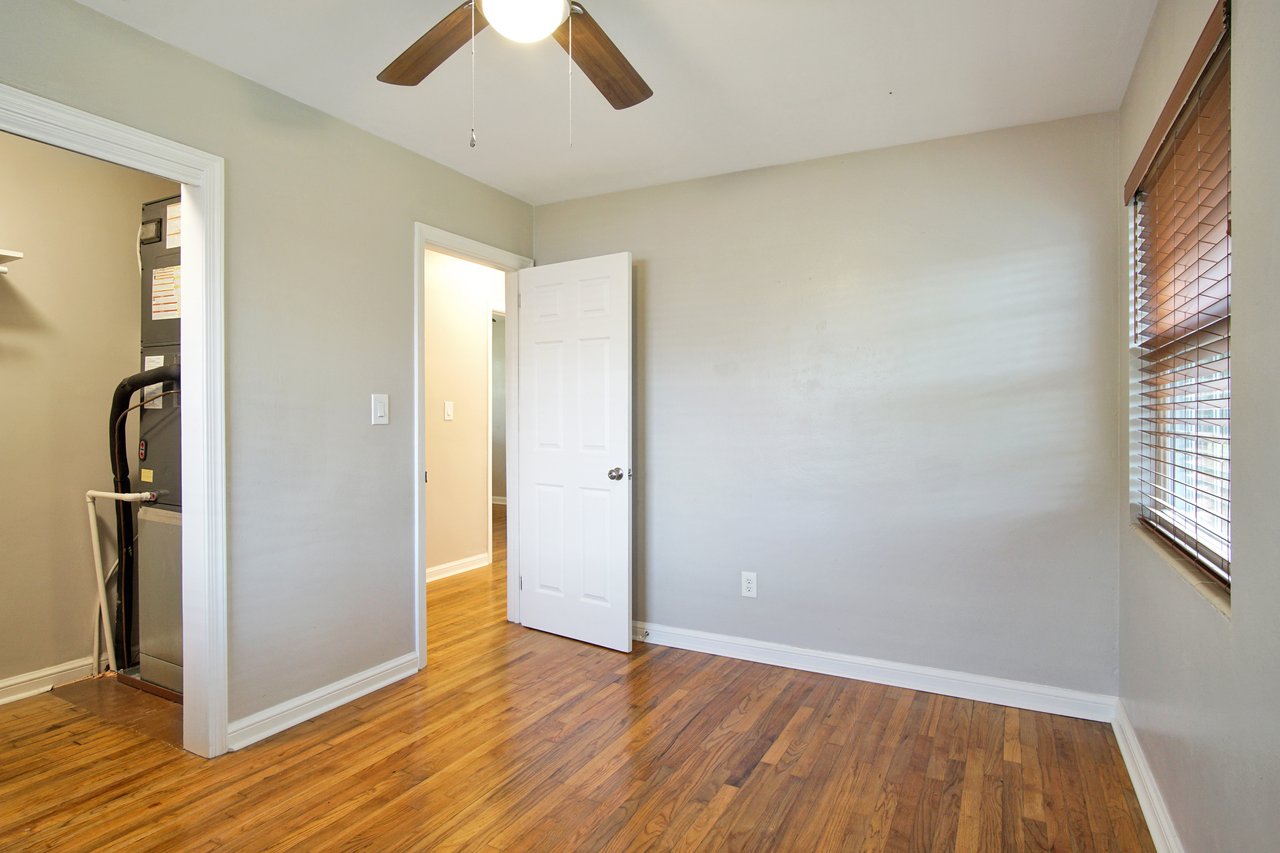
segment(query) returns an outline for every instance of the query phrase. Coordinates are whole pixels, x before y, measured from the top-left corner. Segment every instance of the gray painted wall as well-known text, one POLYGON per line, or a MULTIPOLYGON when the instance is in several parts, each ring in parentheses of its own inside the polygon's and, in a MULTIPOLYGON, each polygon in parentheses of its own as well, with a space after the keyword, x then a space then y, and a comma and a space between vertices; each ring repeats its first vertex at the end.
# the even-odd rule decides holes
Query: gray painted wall
MULTIPOLYGON (((96 596, 84 494, 89 489, 112 489, 106 430, 111 395, 120 379, 140 369, 140 281, 137 242, 142 203, 175 194, 178 186, 150 175, 0 132, 0 247, 26 252, 0 280, 0 464, 5 488, 0 491, 0 680, 91 657, 96 596)), ((109 502, 99 507, 106 566, 115 558, 114 515, 109 502)))
MULTIPOLYGON (((1275 439, 1280 410, 1275 343, 1280 312, 1280 222, 1274 201, 1280 194, 1276 139, 1280 136, 1280 50, 1280 5, 1271 0, 1233 0, 1232 96, 1233 216, 1233 593, 1228 617, 1177 569, 1164 548, 1135 529, 1125 529, 1121 538, 1120 597, 1120 695, 1187 851, 1273 851, 1280 836, 1280 735, 1274 723, 1280 700, 1280 528, 1276 518, 1280 464, 1275 439)), ((1210 13, 1213 0, 1161 0, 1120 113, 1121 143, 1115 198, 1210 13)), ((1127 504, 1128 480, 1118 483, 1119 515, 1127 504)))
MULTIPOLYGON (((1209 0, 1162 0, 1115 133, 1113 118, 1093 117, 734 175, 539 208, 535 250, 540 263, 627 249, 637 256, 637 615, 661 623, 1104 692, 1117 689, 1116 556, 1119 552, 1119 689, 1188 850, 1267 850, 1275 843, 1280 745, 1269 711, 1279 706, 1280 527, 1273 520, 1280 461, 1271 440, 1280 412, 1270 340, 1280 308, 1275 141, 1280 130, 1280 8, 1270 0, 1235 0, 1235 276, 1236 590, 1229 620, 1208 604, 1149 542, 1124 526, 1122 320, 1118 188, 1208 12, 1209 0), (737 597, 737 572, 760 572, 760 599, 737 597)), ((62 0, 4 0, 0 81, 226 156, 228 163, 228 342, 233 720, 412 649, 410 422, 403 414, 412 395, 411 224, 415 218, 525 255, 533 254, 528 206, 62 0), (367 428, 368 392, 392 394, 392 426, 367 428), (139 94, 156 85, 165 108, 139 94)))
POLYGON ((1119 520, 1113 510, 1118 342, 1115 336, 1115 116, 1095 116, 731 175, 539 207, 535 213, 535 255, 540 263, 628 250, 636 257, 637 618, 662 624, 1104 693, 1116 692, 1116 560, 1119 520), (758 572, 759 599, 738 596, 741 570, 758 572))
POLYGON ((4 26, 0 28, 0 81, 227 158, 227 346, 230 716, 233 721, 413 651, 413 467, 413 222, 417 220, 521 254, 530 255, 531 210, 526 204, 64 0, 4 0, 4 26), (391 426, 369 426, 369 393, 390 394, 391 426))

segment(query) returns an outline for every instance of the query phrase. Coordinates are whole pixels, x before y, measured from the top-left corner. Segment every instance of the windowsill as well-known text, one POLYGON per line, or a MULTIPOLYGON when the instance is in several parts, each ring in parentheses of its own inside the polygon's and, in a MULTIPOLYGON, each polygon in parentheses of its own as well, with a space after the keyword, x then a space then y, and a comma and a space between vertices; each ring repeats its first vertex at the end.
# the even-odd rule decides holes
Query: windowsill
POLYGON ((1145 542, 1191 587, 1223 616, 1230 620, 1231 614, 1230 592, 1219 583, 1206 577, 1205 572, 1193 563, 1173 546, 1141 524, 1130 522, 1129 527, 1137 537, 1145 542))

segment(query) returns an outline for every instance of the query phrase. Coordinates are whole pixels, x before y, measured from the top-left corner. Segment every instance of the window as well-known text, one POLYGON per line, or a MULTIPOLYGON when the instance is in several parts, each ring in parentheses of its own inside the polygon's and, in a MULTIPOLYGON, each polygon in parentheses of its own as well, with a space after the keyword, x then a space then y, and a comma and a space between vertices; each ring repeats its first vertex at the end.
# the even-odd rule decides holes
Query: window
POLYGON ((1219 19, 1211 22, 1184 77, 1190 84, 1166 112, 1174 116, 1158 139, 1132 193, 1135 275, 1133 301, 1133 330, 1139 377, 1135 457, 1137 517, 1191 557, 1213 577, 1229 587, 1231 556, 1230 435, 1230 290, 1230 42, 1224 2, 1218 5, 1219 19))

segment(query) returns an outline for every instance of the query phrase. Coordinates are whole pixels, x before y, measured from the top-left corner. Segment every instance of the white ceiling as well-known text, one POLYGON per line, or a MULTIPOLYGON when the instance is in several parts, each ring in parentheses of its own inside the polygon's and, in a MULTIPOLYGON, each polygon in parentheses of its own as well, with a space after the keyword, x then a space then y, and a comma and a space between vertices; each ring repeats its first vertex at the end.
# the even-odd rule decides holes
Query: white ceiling
POLYGON ((458 4, 457 0, 79 0, 82 4, 533 204, 1115 109, 1126 86, 1157 0, 581 0, 656 92, 649 101, 624 111, 614 111, 579 72, 574 78, 571 145, 567 55, 551 40, 532 46, 510 43, 489 29, 477 37, 476 102, 478 147, 469 148, 471 96, 469 51, 464 47, 416 88, 389 86, 374 79, 386 64, 458 4))

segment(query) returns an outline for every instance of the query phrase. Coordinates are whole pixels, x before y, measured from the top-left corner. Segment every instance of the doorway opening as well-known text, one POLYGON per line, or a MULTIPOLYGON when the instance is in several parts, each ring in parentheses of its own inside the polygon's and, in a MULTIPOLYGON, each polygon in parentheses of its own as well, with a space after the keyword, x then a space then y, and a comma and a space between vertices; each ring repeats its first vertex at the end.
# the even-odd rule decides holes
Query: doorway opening
POLYGON ((0 233, 13 261, 0 278, 0 348, 0 384, 17 404, 0 412, 4 470, 23 487, 0 496, 0 517, 22 520, 3 536, 10 559, 1 574, 0 639, 9 650, 0 678, 53 669, 49 679, 55 696, 115 721, 146 707, 149 732, 172 745, 182 747, 181 666, 180 484, 177 433, 180 397, 177 380, 124 398, 110 434, 121 446, 110 453, 102 429, 119 382, 141 372, 151 353, 145 346, 164 316, 165 350, 158 358, 180 371, 176 289, 180 276, 180 186, 170 180, 14 135, 0 132, 0 177, 9 203, 0 210, 0 233), (158 246, 166 260, 152 265, 170 285, 163 306, 151 311, 148 270, 138 271, 140 255, 156 256, 158 246), (135 490, 158 496, 140 505, 88 493, 135 490), (139 244, 139 230, 151 210, 159 239, 139 244), (133 450, 149 439, 154 446, 149 463, 140 462, 133 450), (152 474, 163 459, 160 482, 140 483, 139 473, 152 474), (149 513, 165 519, 158 547, 149 513), (125 685, 152 691, 169 701, 157 701, 125 685), (147 681, 134 682, 125 673, 137 676, 145 664, 147 681))
MULTIPOLYGON (((506 312, 494 309, 492 316, 492 335, 490 347, 490 425, 491 449, 490 458, 491 476, 490 501, 493 506, 506 508, 507 500, 506 451, 506 389, 505 385, 506 363, 505 337, 506 333, 506 312)), ((505 292, 502 303, 505 309, 505 292)))
MULTIPOLYGON (((508 426, 515 410, 513 391, 516 378, 512 359, 514 328, 507 324, 508 308, 516 303, 516 271, 531 266, 533 260, 419 223, 415 230, 415 420, 417 473, 415 564, 419 668, 427 664, 427 583, 472 570, 504 571, 508 519, 517 509, 508 502, 512 448, 507 445, 508 426)), ((508 617, 518 605, 510 572, 507 581, 508 617)))
MULTIPOLYGON (((218 157, 0 84, 0 132, 155 176, 181 187, 174 215, 182 221, 182 258, 166 275, 181 279, 171 294, 180 313, 183 409, 180 429, 183 508, 181 531, 171 548, 181 555, 180 644, 183 656, 181 746, 206 758, 225 753, 227 728, 225 460, 223 322, 223 160, 218 157)), ((0 679, 0 702, 49 690, 66 672, 66 666, 55 666, 0 679)), ((8 245, 18 257, 8 283, 13 302, 31 297, 15 286, 19 277, 33 275, 47 259, 8 245)), ((18 339, 37 332, 42 314, 27 304, 31 328, 16 330, 0 351, 16 357, 29 342, 18 339)), ((84 386, 77 380, 58 391, 110 403, 118 376, 104 389, 84 386)), ((58 252, 84 250, 83 235, 64 228, 64 216, 52 220, 60 231, 58 252)), ((73 435, 79 424, 63 417, 45 425, 59 435, 73 435)), ((92 643, 91 616, 102 609, 100 600, 83 613, 85 647, 92 643)), ((92 550, 86 545, 80 562, 84 580, 93 586, 92 550)), ((86 506, 88 485, 67 486, 60 496, 79 496, 79 507, 86 506)), ((97 417, 98 454, 110 460, 100 426, 109 419, 97 417)), ((32 505, 21 517, 49 513, 48 505, 32 505)), ((76 531, 88 538, 86 513, 82 507, 76 531)), ((37 406, 22 406, 22 411, 34 420, 45 416, 37 406)), ((82 664, 90 671, 97 661, 87 653, 82 664)), ((68 211, 82 200, 74 197, 62 201, 68 211)), ((134 224, 132 252, 137 253, 138 223, 134 224)), ((127 300, 136 314, 140 299, 127 300)), ((74 186, 61 188, 61 192, 78 192, 74 186)), ((91 286, 99 276, 88 273, 91 286)))
POLYGON ((423 322, 425 394, 424 420, 426 451, 426 573, 428 582, 492 565, 493 552, 493 498, 496 467, 493 422, 494 334, 497 316, 505 316, 505 272, 491 267, 427 248, 424 260, 423 322))
MULTIPOLYGON (((414 407, 418 488, 414 491, 418 668, 427 664, 427 574, 431 518, 427 495, 436 480, 428 461, 429 424, 458 417, 459 410, 441 395, 428 402, 427 359, 428 340, 427 271, 436 253, 504 272, 508 313, 504 339, 507 562, 505 574, 507 621, 628 653, 632 646, 631 482, 632 380, 632 258, 628 252, 533 267, 532 261, 419 224, 416 231, 414 292, 417 383, 414 407)), ((436 330, 435 338, 449 340, 449 331, 436 330)), ((463 357, 461 347, 445 357, 463 357)))

